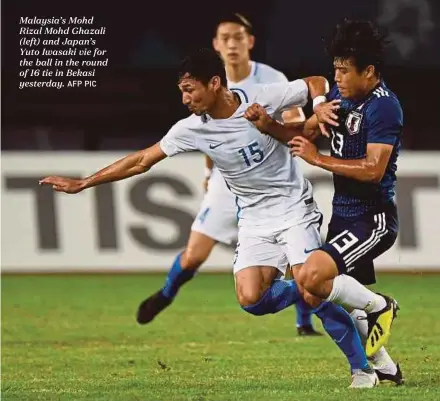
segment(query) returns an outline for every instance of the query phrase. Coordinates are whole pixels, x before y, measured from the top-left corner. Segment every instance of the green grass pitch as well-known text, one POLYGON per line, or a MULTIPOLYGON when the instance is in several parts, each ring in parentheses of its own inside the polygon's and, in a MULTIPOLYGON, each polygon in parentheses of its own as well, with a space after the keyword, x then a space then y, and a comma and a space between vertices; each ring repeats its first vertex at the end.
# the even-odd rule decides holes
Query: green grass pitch
POLYGON ((136 308, 142 299, 163 285, 164 275, 149 275, 86 275, 2 276, 2 400, 67 400, 121 401, 130 400, 191 400, 195 401, 224 400, 276 401, 387 400, 440 400, 440 321, 438 309, 440 298, 440 275, 380 275, 378 289, 396 297, 401 305, 400 315, 396 321, 388 349, 394 358, 400 362, 406 378, 406 383, 403 387, 381 386, 371 390, 349 390, 350 379, 348 365, 330 338, 300 338, 296 336, 294 307, 275 315, 259 317, 249 316, 239 308, 235 298, 232 274, 200 274, 182 289, 174 304, 148 326, 138 326, 135 321, 136 308))

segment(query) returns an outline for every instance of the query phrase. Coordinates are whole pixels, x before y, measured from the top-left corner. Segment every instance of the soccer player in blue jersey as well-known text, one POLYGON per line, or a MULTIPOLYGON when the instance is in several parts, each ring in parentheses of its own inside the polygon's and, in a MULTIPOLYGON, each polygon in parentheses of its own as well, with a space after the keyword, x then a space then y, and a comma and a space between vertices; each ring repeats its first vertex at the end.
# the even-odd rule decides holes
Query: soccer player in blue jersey
POLYGON ((385 84, 382 77, 384 38, 369 21, 345 21, 337 26, 329 50, 334 62, 336 84, 326 97, 314 100, 314 104, 320 101, 332 103, 338 122, 333 125, 321 126, 323 133, 331 137, 331 156, 320 154, 312 140, 320 133, 319 120, 313 115, 302 128, 285 126, 269 119, 262 106, 252 105, 245 117, 253 121, 260 130, 286 143, 290 139, 291 153, 303 159, 310 164, 332 172, 334 181, 333 211, 326 242, 320 249, 313 252, 306 262, 295 274, 295 279, 305 292, 326 300, 344 304, 357 305, 350 311, 360 333, 366 342, 366 350, 380 379, 402 384, 403 380, 399 366, 394 363, 383 346, 388 341, 392 323, 398 308, 396 301, 378 293, 371 303, 371 293, 363 285, 375 284, 374 259, 389 249, 395 242, 398 230, 398 219, 394 196, 398 155, 403 124, 403 114, 398 98, 385 84))

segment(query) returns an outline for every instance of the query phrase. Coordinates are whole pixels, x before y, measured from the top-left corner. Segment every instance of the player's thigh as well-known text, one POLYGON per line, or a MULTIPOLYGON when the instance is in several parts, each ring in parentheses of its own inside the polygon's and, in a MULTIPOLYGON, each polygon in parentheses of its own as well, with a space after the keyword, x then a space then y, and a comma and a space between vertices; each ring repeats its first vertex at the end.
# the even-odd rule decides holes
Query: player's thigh
POLYGON ((201 233, 219 242, 229 245, 233 244, 237 242, 237 234, 238 230, 237 225, 237 209, 234 198, 232 196, 220 196, 216 197, 214 193, 207 193, 202 203, 198 213, 192 225, 191 230, 197 232, 201 233))
POLYGON ((258 301, 263 293, 269 288, 275 278, 280 274, 284 275, 287 268, 287 259, 282 250, 280 245, 275 242, 275 237, 268 235, 264 235, 264 232, 258 233, 252 230, 248 230, 240 229, 238 236, 238 240, 234 260, 234 273, 237 296, 241 305, 246 304, 252 304, 258 301))
POLYGON ((302 265, 313 251, 321 247, 322 243, 320 233, 320 229, 322 222, 322 214, 319 212, 314 212, 306 216, 305 220, 299 224, 292 226, 287 229, 280 232, 277 236, 277 242, 281 245, 284 252, 287 256, 290 265, 295 270, 295 266, 302 265))
POLYGON ((241 271, 247 268, 257 266, 268 266, 274 268, 283 275, 285 275, 288 264, 287 259, 280 244, 277 243, 274 234, 270 234, 270 231, 261 230, 259 231, 251 229, 242 229, 239 230, 238 239, 233 262, 234 275, 237 277, 241 271))
POLYGON ((375 213, 370 213, 360 216, 356 221, 350 221, 333 215, 330 225, 327 240, 321 249, 332 257, 336 264, 340 274, 347 274, 354 277, 363 284, 372 284, 375 282, 374 267, 374 259, 388 250, 395 242, 397 234, 394 211, 385 210, 375 213))

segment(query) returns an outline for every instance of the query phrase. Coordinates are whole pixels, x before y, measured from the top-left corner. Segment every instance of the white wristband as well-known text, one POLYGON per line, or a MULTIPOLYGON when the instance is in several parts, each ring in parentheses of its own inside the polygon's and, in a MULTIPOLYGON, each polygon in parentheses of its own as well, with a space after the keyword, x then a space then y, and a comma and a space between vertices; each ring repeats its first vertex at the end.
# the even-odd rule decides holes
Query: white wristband
POLYGON ((316 106, 322 103, 327 102, 327 100, 326 96, 321 95, 316 97, 313 100, 313 110, 314 110, 316 106))
POLYGON ((210 168, 206 167, 205 168, 205 173, 204 171, 205 177, 206 178, 210 178, 212 173, 212 170, 210 168))

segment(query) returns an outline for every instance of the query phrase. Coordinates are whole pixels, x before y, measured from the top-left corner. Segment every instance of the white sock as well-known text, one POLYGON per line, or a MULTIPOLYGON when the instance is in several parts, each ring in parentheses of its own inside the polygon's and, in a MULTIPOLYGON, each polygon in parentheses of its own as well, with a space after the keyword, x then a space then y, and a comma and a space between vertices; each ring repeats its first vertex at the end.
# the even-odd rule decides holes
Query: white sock
POLYGON ((366 319, 367 315, 365 311, 357 309, 354 309, 350 314, 351 318, 352 318, 357 329, 360 335, 362 343, 364 347, 365 348, 367 337, 368 339, 368 323, 366 319))
POLYGON ((327 300, 328 301, 347 306, 353 309, 358 309, 363 310, 368 313, 377 312, 386 307, 386 302, 384 298, 368 289, 353 278, 347 275, 340 275, 333 279, 333 288, 327 300))
MULTIPOLYGON (((397 371, 397 367, 396 365, 384 347, 381 347, 375 355, 368 359, 372 362, 373 368, 379 370, 383 373, 394 375, 397 371)), ((362 342, 365 348, 365 344, 368 334, 368 323, 366 319, 367 315, 365 311, 359 310, 354 310, 350 314, 360 335, 362 342)))
POLYGON ((397 367, 396 365, 384 347, 381 347, 377 353, 370 358, 374 369, 380 370, 383 373, 394 375, 397 373, 397 367))

